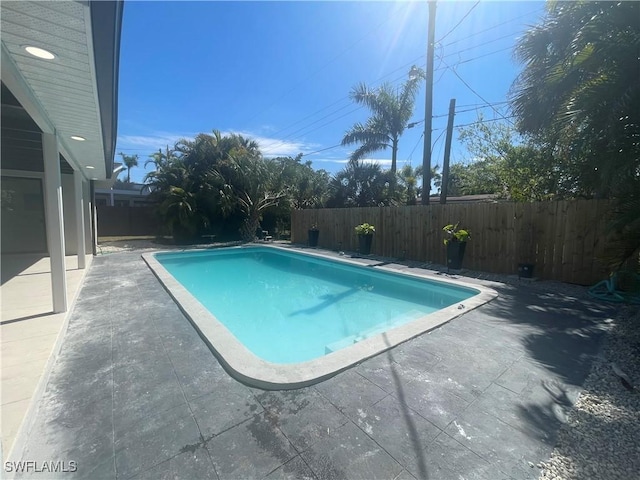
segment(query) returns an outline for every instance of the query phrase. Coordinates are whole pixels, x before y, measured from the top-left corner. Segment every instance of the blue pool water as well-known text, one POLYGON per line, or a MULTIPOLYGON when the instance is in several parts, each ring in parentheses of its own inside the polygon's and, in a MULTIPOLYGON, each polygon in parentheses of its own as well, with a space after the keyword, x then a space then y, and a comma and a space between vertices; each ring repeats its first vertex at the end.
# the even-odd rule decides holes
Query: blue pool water
POLYGON ((297 363, 317 358, 471 297, 479 292, 474 289, 378 271, 370 267, 360 267, 267 247, 250 247, 208 251, 155 254, 157 261, 243 343, 250 350, 259 357, 273 363, 297 363))

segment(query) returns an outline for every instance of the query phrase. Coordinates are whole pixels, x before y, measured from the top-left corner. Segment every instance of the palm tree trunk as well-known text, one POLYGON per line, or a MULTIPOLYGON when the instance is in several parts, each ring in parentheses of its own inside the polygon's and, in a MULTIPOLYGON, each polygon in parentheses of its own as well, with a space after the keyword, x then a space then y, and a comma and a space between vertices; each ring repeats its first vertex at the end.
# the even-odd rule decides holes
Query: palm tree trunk
POLYGON ((256 232, 259 227, 260 223, 260 217, 258 212, 257 215, 251 214, 244 220, 240 229, 241 239, 246 242, 250 242, 255 241, 256 237, 256 232))
POLYGON ((398 139, 394 138, 392 142, 392 158, 391 171, 394 175, 395 174, 397 169, 397 159, 398 139))

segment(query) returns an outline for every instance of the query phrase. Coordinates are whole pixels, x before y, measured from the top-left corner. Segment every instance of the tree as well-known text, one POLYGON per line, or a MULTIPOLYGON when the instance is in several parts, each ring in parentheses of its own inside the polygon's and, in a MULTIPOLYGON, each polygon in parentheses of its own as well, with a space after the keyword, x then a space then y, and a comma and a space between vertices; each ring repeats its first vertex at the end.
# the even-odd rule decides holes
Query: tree
POLYGON ((561 169, 554 165, 552 154, 539 144, 535 143, 533 139, 520 136, 513 128, 501 122, 486 122, 480 114, 476 123, 459 129, 460 139, 466 148, 471 161, 466 164, 454 164, 450 170, 450 192, 455 195, 496 194, 508 199, 518 201, 533 201, 561 197, 570 197, 576 195, 563 181, 561 169))
POLYGON ((127 155, 121 152, 118 154, 122 157, 124 165, 127 169, 127 183, 131 183, 130 180, 130 172, 131 168, 138 166, 138 156, 137 154, 131 155, 127 155))
POLYGON ((387 206, 401 203, 401 198, 397 191, 391 188, 396 176, 389 171, 383 171, 379 164, 374 164, 359 162, 351 162, 332 178, 329 185, 330 195, 326 205, 331 208, 354 207, 387 206))
MULTIPOLYGON (((399 183, 404 189, 404 199, 407 205, 417 205, 417 198, 422 195, 422 188, 418 183, 419 179, 422 178, 422 164, 414 168, 409 164, 405 164, 401 170, 397 173, 399 183)), ((436 165, 431 168, 431 178, 438 189, 441 187, 441 176, 439 172, 439 165, 436 165)))
POLYGON ((287 197, 281 203, 281 207, 288 209, 322 208, 326 201, 328 193, 329 173, 322 169, 317 171, 312 168, 312 162, 308 161, 302 164, 302 153, 294 158, 288 157, 278 157, 270 160, 279 164, 281 169, 280 182, 283 188, 287 189, 288 193, 287 197))
POLYGON ((413 114, 415 99, 419 86, 419 81, 422 77, 422 72, 414 66, 408 79, 399 90, 389 83, 383 84, 379 89, 373 90, 362 83, 353 88, 350 94, 350 98, 357 103, 368 107, 372 114, 365 124, 359 123, 355 124, 346 132, 341 145, 361 144, 351 155, 351 161, 355 162, 364 158, 370 153, 391 148, 392 152, 391 172, 395 174, 397 169, 397 161, 398 141, 413 114))
POLYGON ((525 34, 516 47, 516 57, 524 64, 524 68, 511 89, 512 106, 518 118, 518 126, 521 132, 542 136, 554 150, 555 157, 573 165, 580 174, 575 178, 577 190, 597 196, 610 196, 621 185, 638 181, 640 174, 640 82, 637 77, 640 70, 640 6, 639 2, 606 2, 594 1, 560 2, 552 1, 547 3, 547 13, 543 21, 525 34))
POLYGON ((241 211, 244 217, 240 233, 244 241, 251 241, 255 239, 257 229, 259 228, 262 215, 266 210, 277 205, 287 194, 286 189, 280 185, 279 178, 281 171, 280 165, 274 161, 261 159, 261 156, 245 151, 239 154, 231 154, 215 169, 211 172, 214 179, 216 179, 223 211, 230 213, 237 209, 241 211))

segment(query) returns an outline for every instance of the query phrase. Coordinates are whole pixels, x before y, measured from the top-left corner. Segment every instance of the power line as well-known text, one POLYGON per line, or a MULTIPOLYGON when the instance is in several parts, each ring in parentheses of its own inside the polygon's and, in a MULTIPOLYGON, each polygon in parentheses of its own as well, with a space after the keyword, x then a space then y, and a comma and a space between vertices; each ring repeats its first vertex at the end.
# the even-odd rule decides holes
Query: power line
MULTIPOLYGON (((310 130, 304 131, 305 130, 311 126, 326 118, 328 118, 342 110, 354 104, 352 101, 351 103, 340 108, 311 123, 306 125, 295 131, 279 139, 273 144, 275 145, 280 141, 289 139, 297 133, 303 131, 305 132, 293 138, 298 138, 304 135, 311 133, 353 113, 365 107, 361 105, 346 113, 337 117, 330 121, 322 124, 317 127, 310 130)), ((404 79, 404 75, 390 82, 393 86, 393 83, 404 79)))
POLYGON ((443 62, 460 81, 473 93, 493 109, 495 113, 512 124, 514 123, 504 117, 501 112, 500 112, 483 97, 464 80, 454 69, 450 67, 443 60, 443 62))
POLYGON ((414 147, 408 157, 409 162, 411 162, 412 158, 412 156, 417 147, 421 141, 424 135, 424 131, 423 131, 420 136, 414 147))
POLYGON ((457 24, 442 37, 435 42, 436 44, 439 43, 443 40, 454 31, 457 29, 457 28, 469 15, 479 4, 481 0, 478 0, 461 19, 457 24))
POLYGON ((496 119, 491 119, 479 121, 463 124, 455 125, 454 128, 457 128, 469 126, 480 124, 493 122, 506 120, 513 125, 514 124, 507 119, 509 119, 516 118, 515 114, 510 116, 496 119))
POLYGON ((313 152, 307 153, 302 154, 303 157, 312 155, 328 150, 340 147, 342 147, 342 145, 340 144, 318 150, 313 152))
POLYGON ((467 41, 471 37, 490 31, 516 21, 522 18, 526 17, 530 17, 532 14, 539 13, 539 9, 534 10, 508 20, 492 26, 486 29, 474 32, 467 35, 463 38, 457 39, 459 40, 454 40, 442 46, 449 46, 458 43, 462 41, 467 41))
POLYGON ((491 44, 507 38, 513 38, 514 34, 515 33, 509 33, 511 34, 504 35, 487 41, 480 44, 474 45, 455 52, 455 54, 459 54, 467 51, 477 49, 477 48, 491 44))

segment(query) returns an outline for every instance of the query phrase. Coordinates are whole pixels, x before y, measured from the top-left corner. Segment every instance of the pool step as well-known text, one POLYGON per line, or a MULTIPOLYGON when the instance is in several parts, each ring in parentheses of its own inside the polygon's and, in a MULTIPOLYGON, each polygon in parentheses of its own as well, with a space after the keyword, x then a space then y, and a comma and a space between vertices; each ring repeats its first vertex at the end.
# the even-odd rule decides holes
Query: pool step
POLYGON ((399 325, 413 321, 425 315, 425 313, 417 310, 411 310, 391 320, 386 324, 377 326, 359 333, 342 338, 325 346, 325 355, 347 347, 365 339, 385 332, 399 325))

